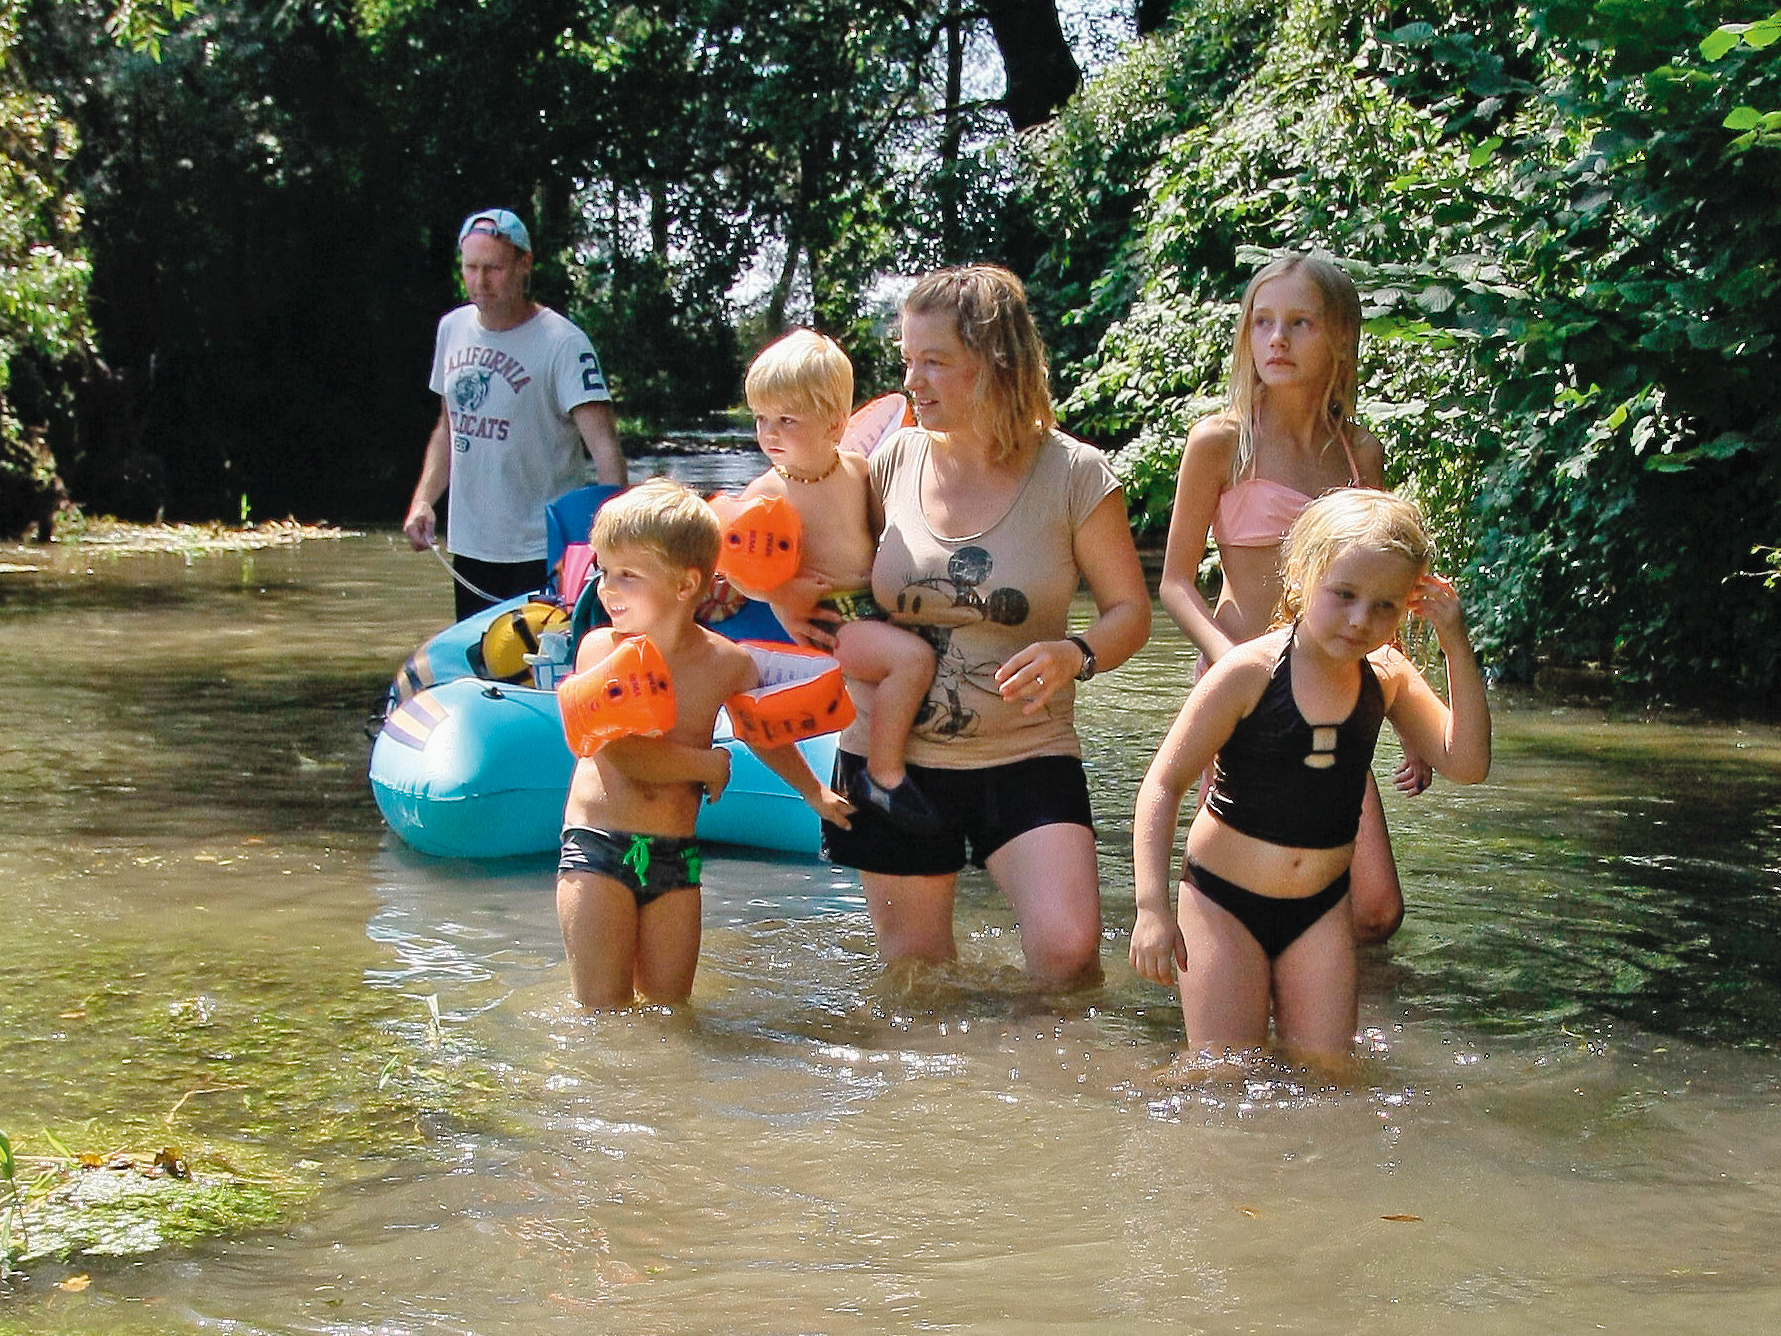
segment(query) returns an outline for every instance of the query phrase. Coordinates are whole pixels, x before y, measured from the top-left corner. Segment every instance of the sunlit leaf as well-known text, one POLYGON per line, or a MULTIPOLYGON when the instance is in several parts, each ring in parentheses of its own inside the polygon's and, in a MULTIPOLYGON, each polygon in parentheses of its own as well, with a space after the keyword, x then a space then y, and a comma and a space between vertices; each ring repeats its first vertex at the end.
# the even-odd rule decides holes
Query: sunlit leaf
POLYGON ((1753 24, 1749 25, 1743 36, 1743 43, 1753 49, 1766 49, 1781 40, 1781 12, 1777 14, 1753 24))
POLYGON ((1746 24, 1729 24, 1720 26, 1700 42, 1699 48, 1706 61, 1717 61, 1739 45, 1742 33, 1750 26, 1746 24))

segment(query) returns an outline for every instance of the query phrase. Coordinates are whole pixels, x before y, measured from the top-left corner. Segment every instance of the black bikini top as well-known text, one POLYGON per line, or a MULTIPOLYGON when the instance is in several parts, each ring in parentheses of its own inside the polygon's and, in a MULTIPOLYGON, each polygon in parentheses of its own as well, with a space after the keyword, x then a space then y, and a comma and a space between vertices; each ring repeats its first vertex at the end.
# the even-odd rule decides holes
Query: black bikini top
POLYGON ((1384 713, 1383 693, 1370 662, 1361 659, 1361 687, 1356 704, 1346 719, 1333 725, 1312 725, 1305 720, 1292 696, 1291 650, 1296 628, 1283 647, 1262 697, 1217 753, 1207 807, 1224 825, 1268 843, 1297 848, 1335 848, 1355 841, 1365 787, 1384 713))

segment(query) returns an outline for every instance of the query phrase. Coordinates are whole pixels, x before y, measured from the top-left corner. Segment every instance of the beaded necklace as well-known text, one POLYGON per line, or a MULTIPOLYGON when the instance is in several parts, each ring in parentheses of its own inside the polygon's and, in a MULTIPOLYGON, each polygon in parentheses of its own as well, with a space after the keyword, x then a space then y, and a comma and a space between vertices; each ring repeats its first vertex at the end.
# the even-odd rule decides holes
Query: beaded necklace
POLYGON ((841 453, 837 450, 826 468, 820 473, 813 476, 805 476, 798 474, 781 464, 774 464, 774 470, 785 480, 798 483, 813 484, 822 482, 834 473, 841 461, 841 453))

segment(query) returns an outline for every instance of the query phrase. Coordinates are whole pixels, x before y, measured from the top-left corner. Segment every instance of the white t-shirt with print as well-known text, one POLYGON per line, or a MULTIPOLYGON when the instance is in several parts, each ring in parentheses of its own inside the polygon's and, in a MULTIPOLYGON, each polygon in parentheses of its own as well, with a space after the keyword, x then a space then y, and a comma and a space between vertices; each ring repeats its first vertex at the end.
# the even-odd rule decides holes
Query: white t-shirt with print
POLYGON ((514 562, 542 559, 546 555, 545 504, 551 500, 592 480, 590 460, 569 412, 582 403, 611 401, 600 363, 586 335, 570 320, 544 306, 513 330, 484 329, 472 304, 446 314, 438 324, 430 385, 442 398, 449 418, 451 452, 447 541, 451 552, 487 561, 514 562))

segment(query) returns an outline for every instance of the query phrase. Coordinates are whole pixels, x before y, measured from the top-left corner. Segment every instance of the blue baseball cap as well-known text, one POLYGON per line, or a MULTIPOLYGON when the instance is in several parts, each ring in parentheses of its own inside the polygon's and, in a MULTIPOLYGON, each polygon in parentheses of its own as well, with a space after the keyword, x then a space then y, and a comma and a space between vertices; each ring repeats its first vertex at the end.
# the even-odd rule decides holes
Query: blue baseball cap
POLYGON ((496 236, 506 239, 520 251, 529 253, 532 249, 527 228, 517 215, 505 209, 491 209, 476 212, 466 218, 460 230, 458 239, 461 247, 464 240, 474 233, 496 236))

